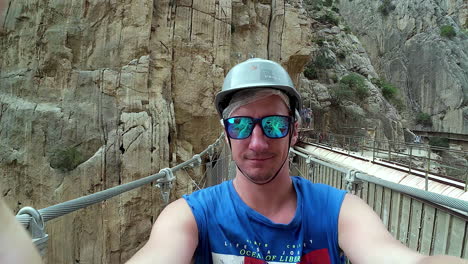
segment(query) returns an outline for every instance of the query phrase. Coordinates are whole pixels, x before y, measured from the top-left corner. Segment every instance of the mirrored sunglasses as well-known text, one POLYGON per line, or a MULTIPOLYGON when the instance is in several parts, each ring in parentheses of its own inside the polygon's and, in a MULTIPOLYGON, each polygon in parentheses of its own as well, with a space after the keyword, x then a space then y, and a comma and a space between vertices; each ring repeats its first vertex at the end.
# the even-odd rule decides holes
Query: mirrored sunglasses
POLYGON ((246 116, 240 116, 228 118, 223 120, 226 132, 231 139, 243 139, 248 138, 251 134, 255 126, 255 124, 260 123, 260 126, 265 136, 269 138, 276 139, 285 137, 288 133, 292 118, 290 116, 274 115, 258 118, 254 118, 246 116))

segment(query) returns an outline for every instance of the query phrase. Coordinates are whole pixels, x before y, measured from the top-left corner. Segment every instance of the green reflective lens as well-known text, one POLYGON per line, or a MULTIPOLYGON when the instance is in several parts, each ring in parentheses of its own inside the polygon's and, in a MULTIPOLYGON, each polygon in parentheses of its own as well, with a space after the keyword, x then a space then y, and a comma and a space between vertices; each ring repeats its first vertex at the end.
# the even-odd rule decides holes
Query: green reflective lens
POLYGON ((226 129, 227 127, 228 134, 231 138, 238 139, 243 139, 249 137, 253 129, 254 125, 253 121, 251 118, 247 117, 233 117, 235 118, 231 118, 227 119, 227 124, 226 129))
POLYGON ((262 127, 264 132, 267 137, 272 138, 281 138, 287 135, 289 128, 289 119, 283 116, 269 116, 262 119, 262 127))
POLYGON ((291 121, 291 117, 287 116, 274 115, 270 116, 266 116, 262 118, 254 118, 245 116, 233 117, 224 120, 226 131, 229 137, 233 139, 243 139, 248 138, 251 134, 253 130, 256 123, 260 123, 263 133, 269 138, 280 138, 284 137, 288 134, 291 121))

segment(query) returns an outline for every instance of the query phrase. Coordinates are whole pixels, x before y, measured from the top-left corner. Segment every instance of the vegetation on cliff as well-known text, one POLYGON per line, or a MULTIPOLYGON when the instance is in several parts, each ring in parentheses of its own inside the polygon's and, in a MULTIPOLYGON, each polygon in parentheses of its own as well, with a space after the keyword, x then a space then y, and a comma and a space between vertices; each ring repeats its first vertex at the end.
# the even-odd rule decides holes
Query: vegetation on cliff
POLYGON ((432 122, 431 117, 429 114, 423 112, 419 112, 416 116, 415 121, 415 123, 426 127, 430 127, 432 126, 432 122))
POLYGON ((456 36, 456 33, 454 28, 450 25, 445 25, 440 28, 440 35, 443 37, 451 39, 452 38, 456 36))
POLYGON ((332 98, 334 102, 338 104, 344 102, 345 100, 349 100, 357 103, 361 102, 366 99, 369 95, 369 88, 367 84, 364 77, 360 75, 355 73, 351 73, 341 78, 338 84, 332 87, 331 92, 332 98))

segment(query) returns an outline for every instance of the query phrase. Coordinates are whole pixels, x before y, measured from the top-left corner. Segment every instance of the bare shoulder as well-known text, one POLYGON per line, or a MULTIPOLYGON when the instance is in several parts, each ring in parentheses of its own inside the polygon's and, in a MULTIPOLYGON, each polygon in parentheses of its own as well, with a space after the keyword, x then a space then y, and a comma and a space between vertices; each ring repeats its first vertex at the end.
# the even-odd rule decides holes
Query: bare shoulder
POLYGON ((187 202, 182 198, 181 198, 169 204, 161 213, 158 217, 155 223, 153 228, 153 232, 161 225, 174 225, 180 227, 188 228, 190 229, 195 228, 196 232, 196 222, 192 212, 187 202))
POLYGON ((192 212, 189 206, 185 200, 182 198, 171 203, 161 212, 153 226, 151 234, 147 244, 141 249, 137 253, 128 263, 189 263, 192 259, 195 250, 198 244, 198 230, 196 222, 192 212))

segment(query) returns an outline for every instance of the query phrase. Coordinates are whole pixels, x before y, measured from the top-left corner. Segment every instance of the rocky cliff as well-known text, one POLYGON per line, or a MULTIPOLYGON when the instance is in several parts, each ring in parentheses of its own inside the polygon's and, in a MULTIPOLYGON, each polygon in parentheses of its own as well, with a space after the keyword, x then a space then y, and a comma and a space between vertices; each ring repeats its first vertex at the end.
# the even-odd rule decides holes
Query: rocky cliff
POLYGON ((429 129, 437 131, 468 134, 468 3, 462 0, 422 1, 411 0, 401 1, 372 1, 358 0, 348 1, 339 1, 340 14, 344 17, 346 22, 362 43, 368 53, 377 72, 402 90, 409 111, 405 115, 409 127, 415 127, 414 121, 418 111, 430 115, 433 126, 429 129))
MULTIPOLYGON (((7 8, 1 37, 0 80, 0 192, 15 211, 25 205, 41 208, 144 177, 188 158, 214 141, 220 133, 218 118, 212 105, 214 94, 220 87, 223 77, 232 64, 251 55, 281 59, 297 77, 309 56, 307 26, 297 9, 286 5, 281 1, 267 2, 197 1, 139 1, 11 1, 7 8)), ((50 238, 46 262, 51 263, 123 263, 148 239, 151 226, 162 207, 159 190, 151 186, 147 186, 48 223, 47 228, 50 238)), ((190 189, 186 173, 178 176, 179 186, 190 189)))
MULTIPOLYGON (((402 124, 396 107, 384 98, 378 85, 379 73, 374 68, 364 47, 339 18, 338 4, 331 1, 297 1, 265 0, 259 1, 215 0, 107 1, 87 0, 83 1, 12 1, 8 4, 0 40, 0 191, 10 206, 16 210, 26 205, 41 208, 138 179, 187 159, 213 142, 221 131, 212 101, 230 67, 238 62, 254 56, 276 60, 286 67, 305 99, 305 105, 315 110, 317 130, 339 132, 354 127, 368 127, 377 138, 402 139, 402 124)), ((46 259, 48 263, 122 263, 146 242, 153 222, 163 206, 159 190, 151 186, 147 186, 47 223, 50 240, 46 259)), ((192 179, 182 172, 177 179, 176 194, 190 192, 192 179)))

